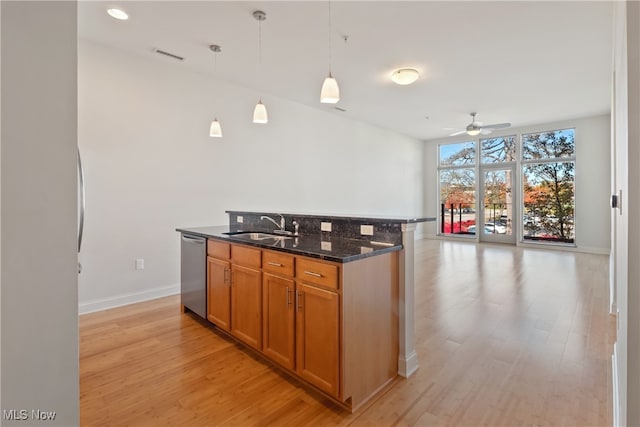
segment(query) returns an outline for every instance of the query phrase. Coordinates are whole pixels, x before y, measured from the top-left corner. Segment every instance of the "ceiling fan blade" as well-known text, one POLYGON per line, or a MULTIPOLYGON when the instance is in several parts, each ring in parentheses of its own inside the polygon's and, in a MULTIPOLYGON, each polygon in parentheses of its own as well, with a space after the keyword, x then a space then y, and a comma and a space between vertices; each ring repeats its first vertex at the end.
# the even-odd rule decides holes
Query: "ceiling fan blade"
POLYGON ((460 135, 466 133, 466 130, 463 130, 456 132, 449 135, 450 136, 455 136, 460 135))
POLYGON ((511 126, 511 123, 501 123, 499 124, 494 124, 483 126, 483 128, 490 129, 496 129, 507 128, 511 126))

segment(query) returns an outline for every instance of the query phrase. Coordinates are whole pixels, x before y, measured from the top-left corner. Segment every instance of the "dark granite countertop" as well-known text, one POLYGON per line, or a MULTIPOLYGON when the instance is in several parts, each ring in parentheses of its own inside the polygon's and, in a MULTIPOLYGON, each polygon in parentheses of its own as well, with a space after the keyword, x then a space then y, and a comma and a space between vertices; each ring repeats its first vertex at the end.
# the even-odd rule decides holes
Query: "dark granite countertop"
MULTIPOLYGON (((354 261, 364 258, 401 250, 403 245, 383 243, 378 244, 374 241, 361 240, 336 237, 325 238, 317 234, 304 235, 278 240, 274 239, 256 240, 250 240, 239 235, 229 235, 224 233, 241 231, 236 226, 232 229, 227 225, 222 226, 215 226, 191 228, 179 228, 175 231, 192 235, 240 244, 305 256, 342 263, 354 261)), ((245 230, 263 232, 262 230, 245 230)))
MULTIPOLYGON (((401 216, 361 216, 357 215, 335 214, 294 213, 286 212, 279 212, 279 214, 285 215, 289 215, 301 218, 309 217, 312 218, 322 218, 327 220, 336 219, 340 219, 354 221, 362 221, 386 223, 396 223, 400 224, 405 223, 411 223, 432 222, 437 219, 434 217, 423 217, 401 216)), ((273 212, 237 210, 226 210, 225 213, 252 213, 258 215, 269 215, 273 212)))

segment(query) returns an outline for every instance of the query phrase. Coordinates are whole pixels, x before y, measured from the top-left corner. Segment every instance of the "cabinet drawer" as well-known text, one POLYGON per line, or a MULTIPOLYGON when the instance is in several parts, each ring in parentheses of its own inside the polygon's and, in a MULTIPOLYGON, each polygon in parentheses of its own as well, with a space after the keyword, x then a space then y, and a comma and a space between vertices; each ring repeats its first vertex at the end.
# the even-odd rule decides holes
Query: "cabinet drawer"
POLYGON ((338 267, 335 265, 303 258, 296 258, 296 278, 311 283, 326 286, 331 288, 338 289, 338 267))
POLYGON ((207 254, 212 257, 228 260, 230 257, 230 244, 213 240, 208 240, 207 245, 207 254))
POLYGON ((250 267, 261 268, 261 250, 242 246, 232 245, 231 248, 231 255, 232 263, 250 267))
POLYGON ((263 251, 263 271, 268 272, 289 276, 293 276, 294 272, 294 257, 289 255, 268 251, 263 251))

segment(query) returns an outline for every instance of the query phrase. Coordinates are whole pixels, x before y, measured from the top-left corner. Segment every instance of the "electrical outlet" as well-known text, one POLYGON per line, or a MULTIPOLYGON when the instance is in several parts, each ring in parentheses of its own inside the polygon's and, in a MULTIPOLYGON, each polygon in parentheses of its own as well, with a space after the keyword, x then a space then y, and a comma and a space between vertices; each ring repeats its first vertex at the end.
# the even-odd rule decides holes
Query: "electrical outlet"
POLYGON ((332 249, 332 244, 333 243, 324 241, 322 242, 321 243, 321 250, 326 251, 331 251, 332 249))
POLYGON ((330 222, 321 222, 321 231, 326 232, 331 232, 332 230, 332 223, 330 222))
POLYGON ((365 235, 372 236, 374 233, 373 225, 361 225, 360 229, 361 235, 365 235))
POLYGON ((238 215, 236 218, 238 224, 239 223, 243 223, 243 216, 238 215))
POLYGON ((144 270, 144 259, 136 259, 136 263, 135 266, 136 270, 144 270))

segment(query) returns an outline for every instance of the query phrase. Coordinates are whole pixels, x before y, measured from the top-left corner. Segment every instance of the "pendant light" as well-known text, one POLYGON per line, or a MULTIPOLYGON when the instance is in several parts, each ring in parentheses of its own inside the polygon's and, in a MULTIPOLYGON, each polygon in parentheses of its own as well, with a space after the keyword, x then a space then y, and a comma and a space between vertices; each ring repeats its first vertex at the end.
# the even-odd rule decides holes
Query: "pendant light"
MULTIPOLYGON (((221 126, 216 116, 215 117, 210 126, 210 137, 215 137, 219 138, 222 137, 222 133, 221 126)), ((222 52, 221 46, 213 44, 210 46, 210 50, 214 52, 214 74, 217 74, 217 57, 218 53, 222 52)))
POLYGON ((320 102, 334 104, 338 102, 340 98, 339 89, 338 84, 336 80, 332 75, 331 68, 331 63, 332 55, 331 57, 332 36, 332 26, 331 1, 329 1, 329 73, 324 81, 321 89, 320 102))
MULTIPOLYGON (((268 117, 266 108, 262 101, 261 96, 258 102, 255 107, 253 115, 253 123, 264 124, 268 122, 268 117)), ((257 20, 259 24, 258 51, 258 67, 261 68, 261 25, 262 21, 266 20, 266 13, 258 10, 253 12, 253 17, 257 20)))

